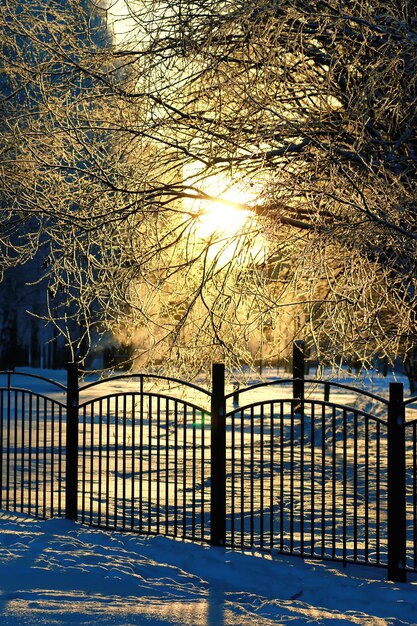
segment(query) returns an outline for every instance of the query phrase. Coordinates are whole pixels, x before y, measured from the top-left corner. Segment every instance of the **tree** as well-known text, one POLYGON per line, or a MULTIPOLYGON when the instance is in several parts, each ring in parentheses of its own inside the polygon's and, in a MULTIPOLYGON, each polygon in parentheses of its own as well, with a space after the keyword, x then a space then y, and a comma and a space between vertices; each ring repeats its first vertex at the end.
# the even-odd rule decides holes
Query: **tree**
MULTIPOLYGON (((19 256, 42 240, 48 262, 49 294, 64 293, 53 320, 72 342, 66 312, 85 327, 135 334, 134 328, 147 337, 143 350, 165 358, 171 348, 192 356, 197 369, 208 357, 228 358, 230 364, 251 359, 246 344, 251 331, 279 327, 283 309, 296 312, 300 321, 298 331, 307 334, 321 359, 354 355, 368 364, 374 355, 411 357, 416 340, 416 105, 417 11, 412 1, 359 0, 355 2, 291 0, 117 2, 83 11, 80 2, 48 3, 48 13, 8 0, 3 20, 3 35, 9 56, 5 69, 11 88, 3 103, 8 122, 3 151, 7 161, 3 174, 8 223, 32 215, 37 227, 26 222, 19 256), (239 231, 215 229, 201 237, 202 215, 219 202, 224 208, 239 207, 248 211, 239 231), (18 106, 35 88, 35 114, 18 106), (103 19, 114 36, 111 41, 102 36, 103 19), (101 11, 101 23, 90 19, 101 11)), ((417 378, 413 359, 409 357, 410 379, 417 378)))

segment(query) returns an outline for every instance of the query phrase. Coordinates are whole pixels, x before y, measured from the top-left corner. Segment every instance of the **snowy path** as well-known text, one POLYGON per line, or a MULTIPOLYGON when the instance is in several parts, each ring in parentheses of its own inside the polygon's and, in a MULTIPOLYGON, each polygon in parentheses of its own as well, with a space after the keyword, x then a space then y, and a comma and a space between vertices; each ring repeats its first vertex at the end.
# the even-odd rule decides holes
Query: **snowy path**
POLYGON ((0 623, 5 626, 70 624, 80 626, 91 624, 110 626, 140 625, 229 626, 284 624, 348 624, 383 625, 417 624, 417 583, 395 584, 383 581, 384 570, 350 566, 344 569, 333 564, 309 563, 296 558, 252 556, 221 549, 181 542, 162 537, 145 537, 93 529, 62 519, 43 521, 14 514, 0 513, 0 623))

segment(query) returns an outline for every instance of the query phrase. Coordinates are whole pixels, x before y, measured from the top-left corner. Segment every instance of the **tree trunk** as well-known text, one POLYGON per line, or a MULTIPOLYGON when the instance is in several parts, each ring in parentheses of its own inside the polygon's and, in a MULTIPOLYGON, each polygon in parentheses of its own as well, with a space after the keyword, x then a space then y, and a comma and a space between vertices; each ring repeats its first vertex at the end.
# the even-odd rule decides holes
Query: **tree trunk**
POLYGON ((417 395, 417 347, 414 347, 407 355, 405 361, 405 372, 408 378, 410 391, 411 396, 417 395))
POLYGON ((2 341, 0 357, 0 368, 5 370, 12 369, 17 365, 17 354, 18 350, 17 343, 17 323, 15 310, 5 309, 3 312, 3 319, 1 331, 2 341))

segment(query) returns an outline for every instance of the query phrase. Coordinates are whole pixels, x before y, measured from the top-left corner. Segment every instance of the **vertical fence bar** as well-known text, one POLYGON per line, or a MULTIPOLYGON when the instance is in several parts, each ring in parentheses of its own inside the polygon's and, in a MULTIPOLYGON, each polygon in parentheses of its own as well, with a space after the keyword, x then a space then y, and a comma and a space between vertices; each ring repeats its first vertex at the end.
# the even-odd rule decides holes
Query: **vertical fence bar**
POLYGON ((388 506, 388 579, 395 582, 406 582, 405 564, 406 560, 406 474, 405 451, 405 411, 403 397, 403 383, 390 383, 388 413, 388 506))
POLYGON ((106 409, 106 502, 105 507, 106 527, 110 527, 110 490, 111 462, 111 447, 110 440, 111 436, 110 431, 110 418, 111 414, 110 407, 110 399, 111 398, 107 397, 106 406, 105 411, 106 409))
POLYGON ((43 501, 42 508, 43 512, 42 514, 45 519, 46 517, 47 495, 48 491, 47 486, 47 457, 48 459, 47 450, 48 422, 47 417, 47 399, 43 398, 42 406, 43 424, 43 446, 42 463, 43 467, 42 486, 42 493, 43 501))
MULTIPOLYGON (((103 470, 103 452, 104 454, 103 445, 103 418, 102 403, 102 399, 100 399, 98 404, 99 408, 99 422, 98 426, 99 430, 99 441, 98 448, 99 446, 98 457, 98 521, 98 525, 101 525, 102 508, 103 470)), ((132 481, 133 483, 133 476, 132 481)))
POLYGON ((67 414, 66 437, 66 510, 65 514, 67 519, 76 520, 77 516, 78 469, 78 407, 79 401, 78 378, 78 367, 77 363, 69 363, 67 371, 67 414))
MULTIPOLYGON (((168 535, 170 523, 170 453, 169 455, 170 447, 170 439, 169 435, 170 431, 170 400, 167 399, 165 406, 165 534, 168 535)), ((202 475, 202 491, 204 494, 204 479, 202 475)))
POLYGON ((279 526, 280 530, 279 543, 279 549, 283 552, 284 542, 284 513, 285 509, 284 486, 284 470, 285 466, 284 455, 285 446, 284 427, 284 402, 280 401, 279 428, 279 474, 279 526))
POLYGON ((255 475, 254 477, 255 469, 255 454, 254 435, 255 431, 254 426, 254 410, 252 405, 250 412, 250 453, 249 464, 250 472, 249 476, 250 512, 249 529, 250 527, 250 545, 254 545, 254 519, 255 509, 254 505, 255 495, 255 475))
POLYGON ((205 509, 206 479, 206 468, 205 451, 206 431, 205 426, 207 422, 207 415, 205 411, 202 414, 201 445, 201 508, 201 539, 204 540, 205 538, 205 519, 206 513, 205 509))
POLYGON ((81 417, 82 425, 81 448, 82 448, 81 457, 81 485, 79 485, 80 489, 81 497, 81 522, 84 523, 86 516, 86 487, 87 483, 86 472, 86 467, 87 459, 86 461, 87 447, 87 410, 84 405, 82 412, 82 419, 81 417))
MULTIPOLYGON (((245 482, 245 464, 248 455, 245 452, 245 409, 240 409, 239 413, 240 413, 239 427, 240 431, 240 477, 240 509, 239 513, 240 519, 240 547, 243 547, 245 543, 245 534, 246 530, 245 526, 245 489, 247 480, 245 482)), ((250 478, 246 476, 246 479, 250 478)))
POLYGON ((220 546, 225 544, 226 532, 226 439, 225 416, 225 373, 224 364, 213 364, 212 369, 211 426, 211 544, 220 546))
POLYGON ((10 456, 11 438, 11 374, 12 373, 8 372, 7 377, 7 431, 6 438, 7 442, 6 463, 6 509, 8 509, 10 504, 10 462, 11 454, 10 456))
POLYGON ((183 460, 182 483, 182 503, 183 515, 182 536, 184 539, 187 535, 186 528, 187 530, 187 418, 186 407, 184 403, 182 406, 183 416, 182 420, 183 424, 183 460))
POLYGON ((3 425, 4 413, 4 397, 3 390, 0 390, 0 451, 0 481, 1 479, 0 488, 0 508, 3 508, 3 493, 4 483, 3 466, 4 444, 4 432, 3 428, 4 424, 3 425))

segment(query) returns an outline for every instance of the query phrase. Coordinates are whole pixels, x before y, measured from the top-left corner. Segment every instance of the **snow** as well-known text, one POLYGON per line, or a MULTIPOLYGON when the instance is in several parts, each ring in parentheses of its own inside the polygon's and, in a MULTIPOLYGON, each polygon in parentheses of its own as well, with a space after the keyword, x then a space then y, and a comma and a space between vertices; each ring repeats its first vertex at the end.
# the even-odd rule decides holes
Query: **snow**
MULTIPOLYGON (((386 573, 384 569, 338 564, 286 556, 244 552, 195 544, 159 536, 143 536, 133 533, 103 531, 64 519, 43 520, 3 511, 0 516, 0 623, 6 626, 71 624, 75 625, 94 624, 117 626, 142 624, 149 626, 169 625, 208 626, 291 624, 353 624, 380 625, 417 624, 417 576, 409 574, 409 583, 392 583, 384 580, 386 573)), ((377 379, 368 390, 386 395, 387 379, 377 379)))
POLYGON ((384 571, 366 567, 352 566, 344 567, 287 557, 252 554, 177 541, 169 538, 97 530, 65 519, 39 520, 12 513, 1 513, 0 552, 1 624, 5 626, 68 624, 80 625, 89 624, 116 626, 139 624, 154 626, 164 625, 209 626, 290 624, 347 624, 392 625, 417 623, 417 582, 390 583, 383 580, 384 571))

